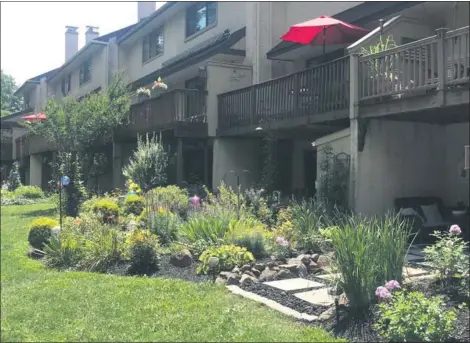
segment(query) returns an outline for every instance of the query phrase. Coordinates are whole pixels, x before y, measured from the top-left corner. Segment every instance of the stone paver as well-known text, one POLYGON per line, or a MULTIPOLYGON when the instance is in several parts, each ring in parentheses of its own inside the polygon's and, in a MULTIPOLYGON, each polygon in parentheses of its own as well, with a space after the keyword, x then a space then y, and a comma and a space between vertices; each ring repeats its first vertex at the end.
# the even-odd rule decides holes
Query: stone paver
POLYGON ((332 305, 334 302, 334 297, 328 293, 328 288, 321 288, 323 289, 319 289, 311 291, 293 294, 298 298, 301 299, 310 303, 314 305, 318 305, 327 306, 332 305))
POLYGON ((297 292, 304 291, 317 288, 325 287, 325 285, 321 283, 301 278, 292 278, 294 279, 289 279, 274 281, 265 282, 264 284, 284 291, 289 292, 297 292))
POLYGON ((404 267, 403 269, 403 273, 404 275, 412 278, 415 277, 423 275, 429 274, 429 272, 423 269, 419 268, 408 267, 404 267))
POLYGON ((423 249, 415 247, 413 247, 409 249, 408 253, 416 256, 424 256, 424 252, 423 249))
POLYGON ((242 296, 248 299, 256 301, 265 305, 272 309, 276 310, 286 315, 290 316, 299 320, 303 320, 308 322, 312 322, 318 320, 318 316, 301 313, 290 308, 284 306, 274 301, 258 295, 247 291, 243 290, 237 286, 233 285, 229 285, 231 286, 226 286, 228 290, 235 294, 242 296))

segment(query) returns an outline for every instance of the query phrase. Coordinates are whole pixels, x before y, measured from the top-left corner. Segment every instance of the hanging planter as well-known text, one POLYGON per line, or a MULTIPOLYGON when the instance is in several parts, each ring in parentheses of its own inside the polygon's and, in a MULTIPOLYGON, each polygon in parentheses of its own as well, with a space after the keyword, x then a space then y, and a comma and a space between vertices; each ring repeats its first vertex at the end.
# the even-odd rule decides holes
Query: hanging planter
POLYGON ((151 93, 150 89, 149 89, 142 87, 136 91, 138 101, 141 102, 150 97, 151 93))
POLYGON ((156 96, 159 95, 168 89, 168 87, 162 80, 160 76, 153 84, 150 90, 152 94, 152 96, 156 96))

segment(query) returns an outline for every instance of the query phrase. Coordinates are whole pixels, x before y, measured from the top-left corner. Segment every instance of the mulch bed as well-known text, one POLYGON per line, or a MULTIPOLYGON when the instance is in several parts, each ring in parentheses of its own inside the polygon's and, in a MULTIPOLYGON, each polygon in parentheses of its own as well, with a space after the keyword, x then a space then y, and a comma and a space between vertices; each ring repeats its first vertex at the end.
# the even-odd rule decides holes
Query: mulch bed
POLYGON ((298 298, 295 296, 284 291, 276 289, 273 287, 269 286, 259 283, 252 283, 249 285, 241 287, 243 290, 248 291, 269 299, 273 300, 282 305, 288 307, 297 311, 301 313, 305 313, 311 315, 319 315, 330 307, 326 306, 315 306, 308 302, 298 298))

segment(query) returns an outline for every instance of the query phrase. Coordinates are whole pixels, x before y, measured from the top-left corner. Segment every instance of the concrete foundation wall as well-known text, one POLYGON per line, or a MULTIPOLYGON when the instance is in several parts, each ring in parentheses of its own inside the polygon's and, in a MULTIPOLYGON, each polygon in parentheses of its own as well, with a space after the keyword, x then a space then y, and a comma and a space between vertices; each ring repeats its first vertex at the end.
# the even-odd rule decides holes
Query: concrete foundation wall
POLYGON ((359 170, 356 181, 356 211, 369 215, 380 214, 392 209, 394 199, 400 197, 429 196, 441 196, 445 171, 445 128, 441 126, 422 123, 398 122, 375 120, 371 120, 368 126, 364 149, 359 155, 359 170))
POLYGON ((243 189, 251 187, 258 180, 261 168, 260 163, 260 158, 261 141, 258 139, 242 139, 219 138, 214 139, 213 164, 213 189, 215 189, 223 182, 235 189, 237 185, 237 172, 240 176, 240 183, 243 189), (247 169, 250 172, 242 172, 247 169))
POLYGON ((306 187, 308 182, 314 183, 315 180, 309 178, 309 174, 305 175, 304 154, 306 150, 311 152, 313 155, 313 149, 310 141, 294 141, 293 145, 292 166, 293 164, 292 173, 292 188, 294 191, 298 190, 302 190, 306 187))

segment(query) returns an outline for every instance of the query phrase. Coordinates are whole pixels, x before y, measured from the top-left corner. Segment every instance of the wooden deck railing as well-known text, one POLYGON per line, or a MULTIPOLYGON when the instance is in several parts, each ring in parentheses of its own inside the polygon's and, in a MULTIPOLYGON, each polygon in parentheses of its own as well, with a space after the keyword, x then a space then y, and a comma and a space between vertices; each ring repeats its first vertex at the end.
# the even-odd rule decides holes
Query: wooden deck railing
POLYGON ((197 90, 183 89, 176 89, 165 93, 155 98, 149 99, 137 104, 131 106, 131 122, 140 122, 144 119, 149 127, 169 124, 177 122, 206 122, 206 94, 197 90))
POLYGON ((438 30, 436 35, 426 38, 375 54, 359 57, 359 100, 391 96, 399 96, 419 90, 424 91, 435 88, 443 89, 448 85, 465 83, 469 81, 470 60, 469 51, 469 26, 452 31, 438 30))
POLYGON ((219 95, 218 100, 218 129, 227 129, 242 126, 256 125, 268 122, 285 120, 349 108, 349 57, 344 57, 334 61, 283 77, 219 95))

